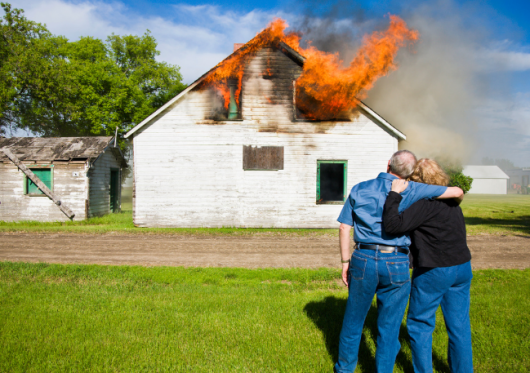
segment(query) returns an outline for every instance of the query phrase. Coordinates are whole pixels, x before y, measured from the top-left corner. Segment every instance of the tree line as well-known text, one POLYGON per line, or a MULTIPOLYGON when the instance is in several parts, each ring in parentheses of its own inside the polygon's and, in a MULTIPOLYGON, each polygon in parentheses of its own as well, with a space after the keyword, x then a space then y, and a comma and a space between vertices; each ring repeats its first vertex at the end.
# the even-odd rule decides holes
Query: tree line
POLYGON ((111 34, 105 41, 89 36, 82 37, 76 41, 69 41, 66 37, 53 35, 44 25, 27 19, 23 10, 13 8, 7 3, 0 3, 5 13, 0 22, 0 134, 19 129, 28 130, 39 136, 95 136, 114 135, 117 128, 119 134, 125 133, 185 88, 178 66, 157 61, 158 52, 156 41, 148 29, 143 36, 130 35, 122 36, 111 34))

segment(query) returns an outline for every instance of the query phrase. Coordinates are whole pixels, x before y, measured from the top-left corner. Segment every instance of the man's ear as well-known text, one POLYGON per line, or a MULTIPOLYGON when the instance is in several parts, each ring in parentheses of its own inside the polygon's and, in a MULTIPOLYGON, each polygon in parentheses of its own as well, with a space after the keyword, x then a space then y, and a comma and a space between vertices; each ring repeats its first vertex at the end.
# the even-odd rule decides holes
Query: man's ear
POLYGON ((390 161, 389 159, 387 166, 387 174, 390 170, 390 161))

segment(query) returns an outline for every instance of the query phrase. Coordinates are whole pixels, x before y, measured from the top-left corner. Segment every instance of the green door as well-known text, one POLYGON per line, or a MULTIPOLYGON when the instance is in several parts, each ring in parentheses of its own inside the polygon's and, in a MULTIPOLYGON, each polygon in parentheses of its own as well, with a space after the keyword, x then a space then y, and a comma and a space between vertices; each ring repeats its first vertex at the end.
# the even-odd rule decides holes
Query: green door
POLYGON ((110 185, 110 208, 111 212, 118 212, 119 210, 119 185, 120 187, 119 178, 119 170, 111 170, 110 185))

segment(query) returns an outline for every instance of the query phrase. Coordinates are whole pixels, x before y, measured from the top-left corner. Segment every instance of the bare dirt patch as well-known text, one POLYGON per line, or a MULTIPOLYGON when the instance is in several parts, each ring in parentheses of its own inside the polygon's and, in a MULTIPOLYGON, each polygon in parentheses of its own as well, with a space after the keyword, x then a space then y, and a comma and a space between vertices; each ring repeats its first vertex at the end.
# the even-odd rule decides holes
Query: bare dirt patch
MULTIPOLYGON (((0 260, 57 263, 90 263, 111 265, 184 266, 213 267, 239 267, 252 268, 275 267, 294 267, 317 268, 323 267, 340 268, 340 261, 337 237, 328 236, 290 237, 207 237, 156 235, 119 235, 115 234, 97 235, 71 234, 0 234, 0 260)), ((530 236, 505 236, 483 235, 468 237, 468 244, 473 255, 472 264, 474 269, 493 268, 530 268, 530 236)))

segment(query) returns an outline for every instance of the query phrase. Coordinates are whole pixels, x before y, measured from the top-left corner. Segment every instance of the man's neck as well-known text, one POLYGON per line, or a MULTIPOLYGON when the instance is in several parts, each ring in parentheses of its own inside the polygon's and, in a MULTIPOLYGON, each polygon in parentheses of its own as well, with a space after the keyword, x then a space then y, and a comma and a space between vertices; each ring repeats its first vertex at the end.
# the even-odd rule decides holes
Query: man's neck
POLYGON ((395 176, 400 179, 404 179, 398 175, 395 174, 389 171, 386 172, 394 176, 395 176))

